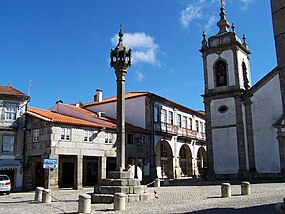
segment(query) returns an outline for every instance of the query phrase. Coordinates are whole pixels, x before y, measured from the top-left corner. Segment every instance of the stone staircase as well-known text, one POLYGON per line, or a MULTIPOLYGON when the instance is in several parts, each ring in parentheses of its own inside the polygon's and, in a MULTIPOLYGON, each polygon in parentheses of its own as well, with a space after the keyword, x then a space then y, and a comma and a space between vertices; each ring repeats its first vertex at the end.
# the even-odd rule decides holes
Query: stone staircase
POLYGON ((108 173, 108 179, 102 179, 94 188, 94 192, 91 196, 92 203, 114 203, 114 193, 126 193, 126 202, 143 201, 147 201, 155 198, 155 193, 147 193, 147 185, 140 185, 140 180, 134 178, 133 172, 127 171, 112 171, 108 173))

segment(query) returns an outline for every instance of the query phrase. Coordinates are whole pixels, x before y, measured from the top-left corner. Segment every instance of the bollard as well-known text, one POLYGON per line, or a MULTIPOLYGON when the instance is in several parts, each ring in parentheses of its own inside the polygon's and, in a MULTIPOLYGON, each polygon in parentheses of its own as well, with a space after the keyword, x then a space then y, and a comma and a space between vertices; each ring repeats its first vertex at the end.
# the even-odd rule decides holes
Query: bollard
POLYGON ((250 183, 245 181, 241 183, 241 194, 244 195, 250 195, 251 194, 250 187, 250 183))
POLYGON ((50 195, 51 191, 50 189, 44 189, 43 191, 42 198, 42 202, 45 203, 51 203, 51 193, 50 195))
POLYGON ((160 179, 159 178, 155 179, 154 187, 155 186, 156 187, 160 187, 160 179))
POLYGON ((167 177, 164 181, 164 186, 168 186, 169 184, 169 179, 167 177))
POLYGON ((125 210, 126 198, 126 194, 124 193, 115 193, 114 198, 114 208, 115 212, 117 210, 121 211, 125 210))
POLYGON ((83 213, 90 214, 91 212, 91 196, 87 194, 82 194, 84 195, 79 195, 78 208, 78 213, 83 213))
POLYGON ((221 186, 221 191, 222 197, 231 197, 231 190, 230 183, 222 183, 221 186))
POLYGON ((41 202, 42 202, 42 195, 44 188, 42 187, 37 187, 35 192, 35 196, 34 201, 41 202))

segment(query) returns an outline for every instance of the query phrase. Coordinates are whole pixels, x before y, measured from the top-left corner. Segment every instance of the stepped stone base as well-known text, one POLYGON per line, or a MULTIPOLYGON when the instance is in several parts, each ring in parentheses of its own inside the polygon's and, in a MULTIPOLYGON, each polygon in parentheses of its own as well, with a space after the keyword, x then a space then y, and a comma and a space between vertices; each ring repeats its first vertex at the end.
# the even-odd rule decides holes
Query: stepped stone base
POLYGON ((139 201, 145 201, 149 200, 153 197, 154 199, 154 194, 147 193, 147 186, 143 185, 140 185, 140 181, 137 179, 135 179, 133 173, 128 171, 111 171, 108 175, 109 179, 104 179, 99 182, 99 184, 94 187, 94 194, 91 194, 91 199, 92 203, 113 203, 114 201, 114 194, 117 193, 125 193, 127 196, 126 201, 128 202, 139 201))
MULTIPOLYGON (((126 197, 126 202, 132 202, 147 201, 151 200, 155 198, 155 194, 153 193, 144 193, 140 194, 127 194, 126 197)), ((91 202, 94 203, 114 203, 114 195, 112 194, 91 194, 91 202)))

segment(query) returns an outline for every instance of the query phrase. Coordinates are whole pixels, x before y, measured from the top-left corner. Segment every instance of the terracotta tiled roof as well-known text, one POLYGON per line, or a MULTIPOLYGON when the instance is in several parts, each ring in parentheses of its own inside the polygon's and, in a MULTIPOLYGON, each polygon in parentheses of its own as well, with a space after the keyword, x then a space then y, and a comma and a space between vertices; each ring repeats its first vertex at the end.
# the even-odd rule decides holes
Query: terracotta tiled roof
MULTIPOLYGON (((117 97, 115 96, 113 97, 112 97, 104 99, 100 102, 95 102, 97 101, 91 102, 84 104, 85 107, 94 105, 99 104, 105 103, 112 102, 117 100, 117 97)), ((130 92, 124 95, 125 99, 133 98, 141 96, 146 96, 144 95, 152 94, 148 92, 130 92)))
POLYGON ((0 86, 0 95, 9 96, 23 97, 27 97, 29 96, 24 93, 14 88, 10 85, 6 85, 8 86, 0 86))
MULTIPOLYGON (((150 92, 130 92, 126 94, 125 95, 125 99, 136 98, 136 97, 145 96, 152 96, 157 98, 159 100, 168 103, 176 108, 179 108, 191 113, 192 114, 200 114, 200 116, 204 117, 205 115, 206 114, 201 111, 197 111, 182 105, 175 102, 162 97, 157 95, 150 92)), ((110 102, 114 102, 118 99, 117 98, 116 96, 108 98, 107 98, 99 102, 93 101, 95 102, 91 102, 84 104, 84 107, 95 106, 93 105, 98 105, 110 102)))
POLYGON ((53 112, 49 110, 46 110, 35 108, 30 107, 27 112, 28 115, 33 116, 45 121, 56 123, 72 125, 85 126, 100 128, 103 128, 114 129, 114 126, 107 126, 88 121, 72 117, 68 116, 53 112))
MULTIPOLYGON (((76 111, 78 111, 89 116, 96 118, 97 120, 101 120, 105 125, 106 123, 109 124, 110 127, 116 128, 116 123, 117 123, 116 119, 115 119, 108 117, 100 117, 94 114, 93 112, 83 108, 71 105, 63 104, 60 105, 64 105, 64 106, 72 109, 76 111)), ((148 131, 144 129, 133 125, 128 123, 125 123, 125 127, 127 131, 137 132, 142 133, 149 133, 148 131)), ((99 121, 98 123, 100 123, 99 121)))
MULTIPOLYGON (((74 117, 69 116, 58 113, 53 112, 49 110, 46 110, 35 108, 30 107, 27 112, 28 115, 33 116, 42 120, 49 122, 64 124, 73 125, 93 127, 100 128, 112 129, 116 129, 116 120, 111 118, 95 116, 92 112, 82 108, 70 105, 65 105, 65 106, 93 117, 96 117, 97 120, 101 120, 105 124, 102 124, 86 120, 81 119, 74 117)), ((141 133, 149 133, 148 131, 142 128, 126 123, 126 130, 129 131, 141 133)))

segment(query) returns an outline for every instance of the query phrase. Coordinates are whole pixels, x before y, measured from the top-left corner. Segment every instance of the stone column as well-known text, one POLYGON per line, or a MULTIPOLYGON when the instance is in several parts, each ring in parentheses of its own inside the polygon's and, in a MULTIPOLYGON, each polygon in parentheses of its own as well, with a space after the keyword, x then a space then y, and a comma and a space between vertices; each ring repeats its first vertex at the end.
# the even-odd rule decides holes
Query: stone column
MULTIPOLYGON (((49 179, 49 187, 47 187, 53 190, 59 189, 58 188, 58 182, 59 172, 59 168, 57 167, 58 168, 50 169, 49 174, 50 172, 49 179)), ((59 156, 56 154, 54 154, 50 156, 50 158, 55 159, 57 159, 57 164, 59 167, 59 156)))
POLYGON ((247 141, 248 158, 249 166, 249 172, 256 172, 255 154, 254 143, 253 133, 252 116, 252 111, 251 106, 252 102, 251 102, 250 98, 246 98, 244 102, 245 110, 246 127, 247 141))
POLYGON ((236 129, 237 133, 238 153, 239 163, 239 174, 242 175, 247 171, 246 157, 245 142, 244 128, 243 119, 242 104, 240 94, 238 94, 235 99, 236 111, 236 117, 237 125, 236 129))
POLYGON ((98 173, 99 173, 98 177, 98 181, 103 180, 101 179, 106 179, 106 164, 107 160, 106 156, 101 156, 103 157, 99 158, 98 168, 99 167, 98 173))
POLYGON ((213 149, 212 135, 211 118, 211 113, 210 102, 211 100, 204 96, 204 102, 206 115, 206 136, 207 154, 207 178, 213 179, 214 178, 215 178, 214 164, 213 149))
POLYGON ((281 129, 283 128, 278 128, 278 137, 277 137, 279 145, 279 150, 280 164, 280 168, 281 174, 285 175, 285 132, 281 132, 281 129))
POLYGON ((125 97, 124 99, 125 91, 125 78, 127 73, 127 69, 131 64, 131 49, 127 50, 123 43, 123 33, 121 28, 119 34, 118 32, 119 41, 115 49, 111 49, 111 60, 110 65, 115 69, 115 73, 117 78, 117 157, 116 170, 121 171, 125 169, 125 158, 126 154, 125 149, 125 97))
POLYGON ((125 91, 125 79, 127 71, 126 69, 119 69, 115 71, 117 78, 117 143, 117 170, 121 170, 125 169, 125 101, 124 97, 125 91))
POLYGON ((75 179, 75 184, 74 189, 79 190, 77 189, 81 189, 83 188, 82 184, 83 172, 83 157, 82 155, 78 155, 76 159, 76 170, 74 171, 77 171, 75 178, 76 180, 75 179))

